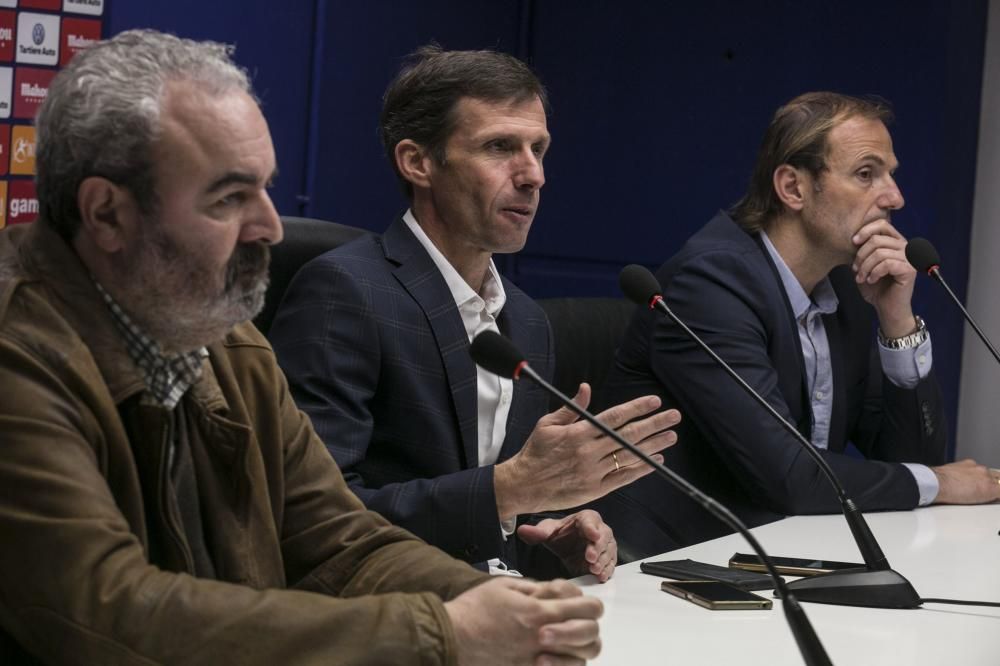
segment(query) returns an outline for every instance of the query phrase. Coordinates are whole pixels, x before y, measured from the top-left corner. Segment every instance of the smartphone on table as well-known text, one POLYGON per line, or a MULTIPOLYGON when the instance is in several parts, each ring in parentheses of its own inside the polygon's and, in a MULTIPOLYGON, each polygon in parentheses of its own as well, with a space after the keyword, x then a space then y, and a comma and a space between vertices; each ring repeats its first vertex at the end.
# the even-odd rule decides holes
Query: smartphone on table
POLYGON ((727 583, 746 590, 752 590, 773 589, 775 584, 769 575, 760 573, 746 571, 686 559, 684 560, 656 561, 645 561, 640 564, 640 570, 644 573, 677 580, 711 580, 727 583))
MULTIPOLYGON (((778 575, 805 576, 811 576, 850 569, 865 569, 865 564, 826 560, 820 560, 804 558, 772 557, 778 575)), ((756 572, 766 572, 766 568, 757 555, 737 553, 730 558, 729 567, 742 570, 756 572)))
POLYGON ((705 608, 712 610, 768 610, 772 608, 772 601, 732 585, 717 581, 697 580, 695 581, 665 581, 661 583, 661 590, 705 608))

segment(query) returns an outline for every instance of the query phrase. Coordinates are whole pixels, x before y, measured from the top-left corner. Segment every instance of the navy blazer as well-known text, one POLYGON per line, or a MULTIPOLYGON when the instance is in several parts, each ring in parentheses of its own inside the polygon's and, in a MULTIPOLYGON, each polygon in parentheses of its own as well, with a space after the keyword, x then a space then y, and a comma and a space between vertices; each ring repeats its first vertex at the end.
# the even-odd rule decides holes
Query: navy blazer
MULTIPOLYGON (((666 452, 666 463, 752 524, 762 524, 788 514, 834 513, 840 510, 835 493, 815 463, 787 433, 670 320, 658 312, 642 309, 630 324, 610 378, 609 397, 616 402, 652 391, 683 412, 678 444, 666 452)), ((758 235, 745 232, 726 213, 719 213, 657 272, 668 306, 809 440, 812 417, 797 325, 776 267, 758 235)), ((822 454, 862 510, 895 510, 916 508, 920 496, 914 477, 900 462, 943 464, 946 458, 946 428, 940 391, 933 371, 912 390, 900 389, 883 376, 875 342, 874 311, 861 297, 849 268, 843 265, 829 274, 840 304, 837 311, 822 318, 830 344, 834 391, 829 447, 822 454), (849 441, 866 457, 844 453, 849 441)), ((650 475, 617 493, 599 508, 631 555, 651 554, 724 534, 730 530, 660 480, 650 475)))
MULTIPOLYGON (((477 370, 469 354, 469 340, 454 299, 439 269, 400 217, 379 237, 367 236, 326 253, 306 264, 292 280, 269 335, 297 403, 311 418, 316 430, 340 466, 350 486, 367 506, 454 556, 473 563, 499 556, 511 565, 518 564, 517 539, 502 540, 493 485, 493 466, 478 466, 477 370)), ((505 278, 506 303, 498 319, 499 330, 521 349, 534 369, 551 378, 554 363, 550 327, 542 309, 505 278)), ((517 453, 547 408, 547 396, 531 383, 516 381, 499 463, 517 453)))

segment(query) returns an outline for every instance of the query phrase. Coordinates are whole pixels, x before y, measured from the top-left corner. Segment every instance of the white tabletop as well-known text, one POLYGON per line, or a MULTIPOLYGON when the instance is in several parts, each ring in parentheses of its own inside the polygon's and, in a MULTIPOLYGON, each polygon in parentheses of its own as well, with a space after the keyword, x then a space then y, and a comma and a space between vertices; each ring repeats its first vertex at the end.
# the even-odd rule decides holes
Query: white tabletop
MULTIPOLYGON (((601 626, 604 649, 594 664, 629 666, 673 664, 694 665, 803 664, 777 599, 771 611, 710 611, 659 590, 662 579, 641 573, 636 562, 618 568, 612 580, 602 585, 589 575, 575 581, 606 604, 601 626)), ((928 604, 914 610, 886 610, 802 603, 834 665, 879 664, 942 664, 968 666, 1000 664, 1000 608, 928 604)), ((906 512, 872 513, 865 515, 892 567, 908 579, 921 597, 1000 601, 1000 503, 986 506, 937 506, 906 512)), ((850 561, 861 559, 842 515, 793 517, 752 530, 770 555, 850 561)), ((688 559, 725 566, 734 552, 753 552, 740 535, 732 535, 647 559, 688 559)), ((757 593, 770 598, 770 590, 757 593)))

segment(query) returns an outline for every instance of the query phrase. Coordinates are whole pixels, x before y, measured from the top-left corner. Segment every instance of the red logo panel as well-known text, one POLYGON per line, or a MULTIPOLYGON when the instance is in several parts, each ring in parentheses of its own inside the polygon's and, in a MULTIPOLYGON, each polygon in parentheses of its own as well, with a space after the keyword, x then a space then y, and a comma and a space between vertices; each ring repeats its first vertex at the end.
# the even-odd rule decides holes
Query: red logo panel
POLYGON ((7 225, 32 222, 38 217, 38 202, 34 182, 30 180, 14 180, 9 183, 9 201, 7 221, 7 225))
POLYGON ((47 94, 50 83, 56 74, 56 70, 25 67, 16 67, 15 72, 14 101, 13 117, 18 118, 33 118, 47 94))
POLYGON ((62 0, 20 0, 20 8, 44 9, 49 10, 62 10, 62 0))
POLYGON ((11 129, 10 125, 0 125, 0 176, 8 174, 8 167, 10 160, 10 147, 11 129))
POLYGON ((76 53, 90 46, 101 39, 101 20, 64 18, 62 23, 61 36, 60 66, 65 66, 76 53))
POLYGON ((15 27, 16 23, 16 12, 7 10, 0 10, 0 61, 8 62, 14 60, 15 27))

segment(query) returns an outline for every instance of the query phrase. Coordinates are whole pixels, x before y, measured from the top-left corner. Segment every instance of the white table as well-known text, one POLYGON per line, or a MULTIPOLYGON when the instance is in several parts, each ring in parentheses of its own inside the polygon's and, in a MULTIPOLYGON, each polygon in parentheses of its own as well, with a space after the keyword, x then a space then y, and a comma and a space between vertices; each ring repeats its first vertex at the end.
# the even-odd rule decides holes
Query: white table
MULTIPOLYGON (((637 562, 619 567, 611 581, 602 585, 589 575, 575 580, 586 592, 601 599, 606 607, 601 627, 604 648, 600 657, 591 663, 618 666, 664 665, 799 665, 803 663, 777 598, 771 611, 709 611, 659 590, 662 579, 640 573, 637 562)), ((802 603, 834 665, 885 664, 971 666, 1000 664, 1000 608, 929 604, 914 610, 886 610, 802 603)), ((908 579, 921 597, 1000 601, 1000 504, 973 507, 939 506, 903 512, 865 514, 892 567, 908 579)), ((861 560, 842 515, 793 517, 752 530, 770 555, 851 561, 861 560)), ((740 535, 732 535, 647 559, 689 559, 725 566, 734 552, 753 552, 740 535)), ((757 593, 770 597, 770 590, 757 593)))

